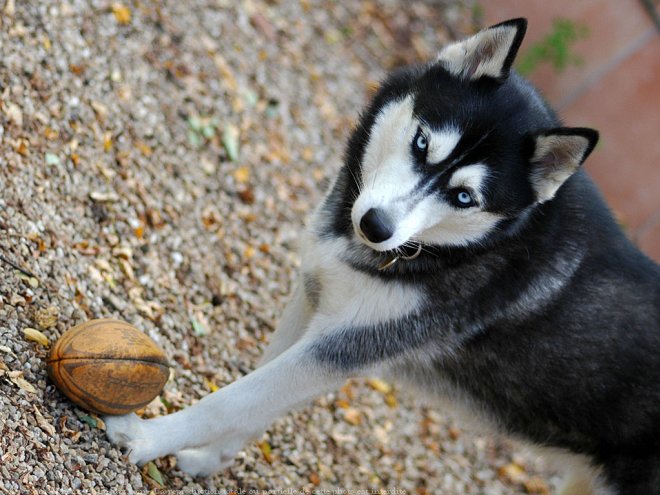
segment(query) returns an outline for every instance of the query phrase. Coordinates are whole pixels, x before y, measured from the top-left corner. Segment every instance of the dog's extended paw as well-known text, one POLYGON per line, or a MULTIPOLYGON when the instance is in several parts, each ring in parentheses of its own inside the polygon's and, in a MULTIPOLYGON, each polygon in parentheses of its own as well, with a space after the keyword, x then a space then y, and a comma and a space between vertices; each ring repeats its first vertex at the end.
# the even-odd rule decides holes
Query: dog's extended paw
POLYGON ((220 456, 212 449, 200 448, 202 449, 187 449, 180 451, 176 454, 177 466, 179 469, 193 477, 205 477, 210 476, 226 467, 231 461, 222 462, 220 456))
POLYGON ((141 419, 136 414, 129 414, 121 416, 107 416, 103 418, 106 426, 106 434, 111 441, 122 449, 128 456, 130 461, 136 464, 141 465, 149 461, 158 456, 155 449, 156 439, 151 437, 146 430, 145 425, 146 421, 141 419))
POLYGON ((243 442, 228 442, 226 443, 209 445, 197 448, 190 448, 181 450, 176 453, 177 463, 177 467, 186 473, 194 477, 206 477, 216 473, 230 466, 243 442))

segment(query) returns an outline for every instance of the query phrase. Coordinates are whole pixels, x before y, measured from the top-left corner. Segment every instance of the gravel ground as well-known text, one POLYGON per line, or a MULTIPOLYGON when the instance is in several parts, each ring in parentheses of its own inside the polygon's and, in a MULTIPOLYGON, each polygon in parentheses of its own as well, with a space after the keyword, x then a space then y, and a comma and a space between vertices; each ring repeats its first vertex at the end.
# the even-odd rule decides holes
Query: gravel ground
POLYGON ((106 441, 101 420, 73 406, 47 380, 44 363, 49 348, 26 338, 24 328, 36 328, 52 343, 69 327, 95 317, 118 317, 148 333, 165 351, 175 367, 162 396, 141 412, 146 416, 165 414, 186 406, 253 369, 285 303, 298 262, 296 242, 303 219, 320 197, 325 181, 339 168, 344 141, 370 91, 388 68, 431 57, 440 44, 474 28, 470 8, 448 1, 396 1, 336 2, 316 0, 191 0, 119 3, 81 0, 34 2, 6 0, 0 18, 0 457, 0 493, 133 493, 159 489, 206 490, 325 490, 385 490, 419 494, 548 493, 554 482, 537 460, 519 453, 509 443, 465 430, 461 423, 420 405, 382 381, 356 380, 302 411, 280 419, 259 441, 247 446, 228 471, 208 479, 192 479, 177 469, 173 458, 161 459, 140 470, 106 441))

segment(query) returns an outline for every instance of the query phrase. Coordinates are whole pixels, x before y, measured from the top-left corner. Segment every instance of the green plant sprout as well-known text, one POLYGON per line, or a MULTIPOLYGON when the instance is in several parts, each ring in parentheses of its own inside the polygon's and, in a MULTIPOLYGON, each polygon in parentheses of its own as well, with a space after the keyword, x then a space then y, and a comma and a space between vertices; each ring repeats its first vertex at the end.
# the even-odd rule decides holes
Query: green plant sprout
POLYGON ((541 40, 531 45, 522 55, 516 67, 519 73, 525 76, 529 75, 543 63, 550 63, 557 72, 563 72, 569 65, 578 66, 584 63, 583 59, 573 52, 573 46, 576 42, 589 36, 589 31, 586 25, 577 23, 569 19, 557 18, 553 22, 551 31, 541 40))

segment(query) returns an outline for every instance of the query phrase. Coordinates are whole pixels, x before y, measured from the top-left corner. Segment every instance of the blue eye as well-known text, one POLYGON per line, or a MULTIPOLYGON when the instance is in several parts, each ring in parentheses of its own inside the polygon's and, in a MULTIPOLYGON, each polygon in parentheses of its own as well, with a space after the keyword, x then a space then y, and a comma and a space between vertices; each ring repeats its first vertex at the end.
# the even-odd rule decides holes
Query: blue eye
POLYGON ((418 129, 414 139, 414 144, 416 148, 420 151, 426 151, 426 150, 428 146, 428 141, 424 134, 422 133, 421 129, 418 129))
POLYGON ((454 197, 456 206, 467 208, 472 206, 476 203, 470 193, 464 190, 458 190, 454 197))

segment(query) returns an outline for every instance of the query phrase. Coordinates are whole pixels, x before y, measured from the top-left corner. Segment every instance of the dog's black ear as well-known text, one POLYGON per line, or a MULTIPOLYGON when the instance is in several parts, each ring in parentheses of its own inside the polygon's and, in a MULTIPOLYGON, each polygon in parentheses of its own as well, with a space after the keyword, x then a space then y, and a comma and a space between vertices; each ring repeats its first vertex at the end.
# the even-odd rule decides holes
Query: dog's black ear
POLYGON ((534 136, 534 149, 531 159, 530 181, 535 191, 539 204, 552 199, 562 184, 575 172, 591 153, 598 140, 599 132, 588 128, 569 128, 563 127, 545 131, 534 136))
POLYGON ((523 18, 514 19, 489 27, 462 41, 447 46, 439 54, 438 61, 451 73, 465 79, 474 80, 484 77, 490 77, 500 81, 506 79, 525 34, 527 25, 527 20, 523 18))

